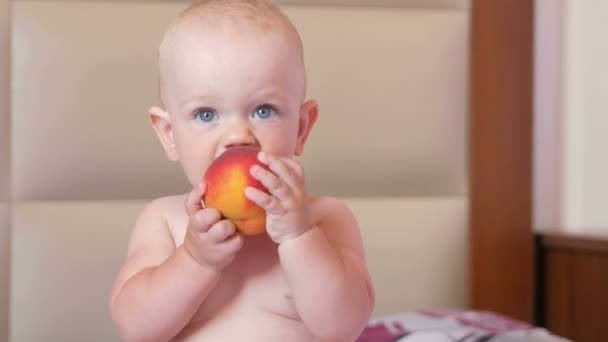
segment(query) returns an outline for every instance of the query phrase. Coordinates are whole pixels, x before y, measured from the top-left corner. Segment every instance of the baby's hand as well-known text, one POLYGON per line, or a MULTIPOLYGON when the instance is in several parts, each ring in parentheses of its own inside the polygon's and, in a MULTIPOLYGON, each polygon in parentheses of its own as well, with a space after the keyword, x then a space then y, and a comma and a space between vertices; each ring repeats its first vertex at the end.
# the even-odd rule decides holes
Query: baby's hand
POLYGON ((268 189, 269 194, 252 187, 247 187, 245 191, 246 196, 265 210, 267 215, 266 228, 268 234, 272 240, 278 243, 297 237, 308 230, 312 225, 311 216, 306 194, 303 167, 292 159, 272 156, 261 151, 257 158, 269 167, 270 171, 258 166, 252 166, 250 170, 251 175, 262 183, 268 189))
POLYGON ((221 214, 216 209, 210 208, 203 208, 201 202, 203 196, 206 190, 206 185, 202 183, 190 192, 186 199, 186 209, 189 216, 189 221, 184 242, 184 247, 194 260, 202 266, 215 271, 220 271, 233 260, 236 254, 243 244, 243 238, 241 234, 235 232, 235 226, 230 220, 221 220, 221 214))

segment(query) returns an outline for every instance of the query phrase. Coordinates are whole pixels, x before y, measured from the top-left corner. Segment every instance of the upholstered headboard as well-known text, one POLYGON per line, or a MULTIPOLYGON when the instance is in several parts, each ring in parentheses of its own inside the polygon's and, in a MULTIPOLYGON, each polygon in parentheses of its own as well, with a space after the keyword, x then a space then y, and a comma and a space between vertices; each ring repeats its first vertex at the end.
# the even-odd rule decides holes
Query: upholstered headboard
POLYGON ((9 160, 10 143, 9 98, 10 81, 9 77, 10 73, 9 25, 9 5, 8 0, 0 0, 0 333, 0 339, 7 339, 9 322, 8 318, 9 306, 9 283, 10 237, 8 209, 9 191, 9 171, 10 167, 9 160))
MULTIPOLYGON (((76 341, 79 336, 94 336, 96 341, 118 340, 109 316, 108 297, 113 279, 124 258, 129 230, 139 210, 145 205, 145 201, 54 201, 18 203, 13 208, 13 242, 11 288, 11 329, 12 341, 42 341, 50 336, 59 341, 76 341)), ((369 268, 373 279, 377 297, 376 314, 385 314, 429 307, 466 307, 466 203, 463 199, 453 198, 418 199, 376 198, 370 199, 350 198, 345 199, 354 211, 361 225, 369 268)))
MULTIPOLYGON (((466 88, 468 15, 464 9, 440 10, 397 8, 288 6, 284 9, 300 30, 304 42, 309 86, 308 96, 320 100, 320 117, 303 159, 312 192, 343 196, 463 196, 465 191, 466 149, 466 88)), ((12 78, 12 197, 18 201, 43 200, 120 199, 148 198, 188 189, 177 165, 166 162, 148 122, 146 110, 157 102, 157 49, 163 30, 184 4, 172 2, 102 2, 17 1, 13 5, 12 78)))
MULTIPOLYGON (((10 146, 11 192, 0 186, 0 225, 12 224, 10 264, 10 286, 10 333, 12 341, 54 340, 70 341, 85 337, 101 341, 118 340, 109 317, 107 301, 112 281, 124 257, 129 231, 138 211, 153 197, 189 190, 179 166, 166 161, 146 117, 146 109, 157 102, 156 50, 163 30, 186 2, 42 1, 13 1, 11 16, 12 33, 11 56, 12 85, 10 126, 5 113, 0 128, 5 147, 10 146)), ((310 96, 320 100, 321 116, 302 161, 305 167, 311 192, 339 196, 351 206, 361 225, 369 266, 377 293, 376 315, 425 307, 466 306, 466 108, 468 13, 462 1, 436 1, 442 8, 399 7, 384 0, 383 7, 288 5, 283 7, 299 29, 305 44, 310 96)), ((0 169, 4 184, 9 184, 7 170, 0 169)))

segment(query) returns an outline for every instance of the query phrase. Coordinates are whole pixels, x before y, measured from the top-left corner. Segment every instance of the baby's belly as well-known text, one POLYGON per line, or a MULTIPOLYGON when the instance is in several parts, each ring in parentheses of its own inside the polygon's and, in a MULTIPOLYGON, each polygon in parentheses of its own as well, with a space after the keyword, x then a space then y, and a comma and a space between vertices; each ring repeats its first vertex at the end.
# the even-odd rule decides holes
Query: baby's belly
POLYGON ((230 279, 226 278, 225 284, 221 282, 214 296, 209 297, 207 302, 202 305, 189 324, 177 337, 174 341, 227 341, 243 342, 304 341, 308 342, 315 341, 302 322, 287 291, 287 287, 280 281, 267 282, 264 287, 264 280, 271 280, 271 278, 250 280, 249 284, 243 284, 234 288, 228 285, 230 279))
POLYGON ((192 324, 179 334, 174 341, 201 342, 212 341, 233 342, 258 342, 283 342, 287 341, 294 342, 307 342, 316 341, 310 334, 304 326, 301 321, 294 320, 269 312, 260 310, 256 311, 250 311, 244 310, 241 312, 234 312, 229 316, 218 319, 213 319, 192 324))
POLYGON ((253 341, 264 341, 268 342, 279 341, 304 341, 309 342, 314 340, 302 323, 291 297, 286 279, 277 258, 276 249, 256 247, 255 253, 247 248, 241 251, 233 263, 223 270, 220 280, 214 289, 206 299, 185 329, 177 336, 176 341, 253 341))

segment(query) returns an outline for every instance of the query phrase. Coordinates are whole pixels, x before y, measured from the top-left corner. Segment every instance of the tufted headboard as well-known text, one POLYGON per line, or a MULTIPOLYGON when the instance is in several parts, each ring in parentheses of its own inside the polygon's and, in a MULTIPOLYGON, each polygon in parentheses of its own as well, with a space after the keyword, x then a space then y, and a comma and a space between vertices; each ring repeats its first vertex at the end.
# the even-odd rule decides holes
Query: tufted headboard
MULTIPOLYGON (((73 342, 84 336, 100 341, 119 340, 109 318, 108 303, 111 282, 124 258, 130 228, 140 209, 154 197, 188 191, 188 185, 178 165, 166 161, 145 114, 149 106, 157 103, 156 52, 163 30, 186 2, 96 1, 12 1, 10 13, 0 6, 0 14, 11 18, 11 43, 10 50, 11 92, 0 90, 0 96, 10 97, 11 111, 0 109, 0 158, 0 180, 0 225, 11 227, 12 235, 0 236, 0 242, 10 242, 10 249, 0 249, 11 265, 6 284, 10 286, 10 341, 60 340, 73 342)), ((320 100, 320 118, 302 159, 311 192, 341 197, 352 208, 361 225, 369 266, 377 293, 376 314, 430 307, 465 307, 467 287, 466 109, 468 10, 463 1, 435 1, 442 6, 395 6, 397 2, 385 1, 379 7, 302 5, 292 3, 282 6, 303 35, 310 97, 320 100)))

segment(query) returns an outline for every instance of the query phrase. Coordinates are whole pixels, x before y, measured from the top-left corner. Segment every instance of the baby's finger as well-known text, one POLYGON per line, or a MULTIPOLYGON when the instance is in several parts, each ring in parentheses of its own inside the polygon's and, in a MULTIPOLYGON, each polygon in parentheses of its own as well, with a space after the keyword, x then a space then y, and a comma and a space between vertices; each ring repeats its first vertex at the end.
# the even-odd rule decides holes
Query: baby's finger
POLYGON ((268 213, 276 215, 281 215, 285 213, 285 210, 281 203, 277 198, 266 193, 265 192, 253 187, 246 187, 245 192, 246 197, 264 209, 268 213))
POLYGON ((304 175, 302 166, 296 161, 290 158, 282 158, 271 155, 265 152, 260 152, 258 155, 258 159, 264 164, 268 166, 270 170, 289 183, 290 186, 295 187, 301 187, 304 183, 304 175))
POLYGON ((242 234, 237 232, 225 240, 224 245, 227 249, 228 251, 235 252, 239 250, 243 245, 244 241, 244 238, 242 234))
POLYGON ((288 158, 284 158, 283 160, 300 181, 304 181, 304 170, 301 164, 295 160, 293 159, 288 158))
POLYGON ((227 220, 221 220, 210 227, 207 233, 210 239, 215 242, 218 243, 225 241, 229 237, 234 234, 236 230, 235 225, 231 221, 227 220))
POLYGON ((272 195, 281 200, 287 200, 291 193, 291 190, 287 184, 280 178, 276 174, 257 165, 251 167, 250 173, 253 177, 261 182, 272 195))
POLYGON ((187 196, 185 202, 186 209, 189 216, 193 216, 197 212, 203 209, 201 201, 202 201, 202 198, 206 191, 206 185, 203 181, 199 185, 195 186, 187 196))
POLYGON ((272 158, 268 165, 269 169, 285 182, 292 187, 298 187, 300 183, 299 175, 295 172, 293 168, 287 164, 287 160, 279 158, 272 158))
POLYGON ((191 229, 197 232, 206 232, 215 224, 221 219, 221 214, 216 209, 212 208, 209 208, 200 210, 193 215, 190 219, 190 225, 191 229))

